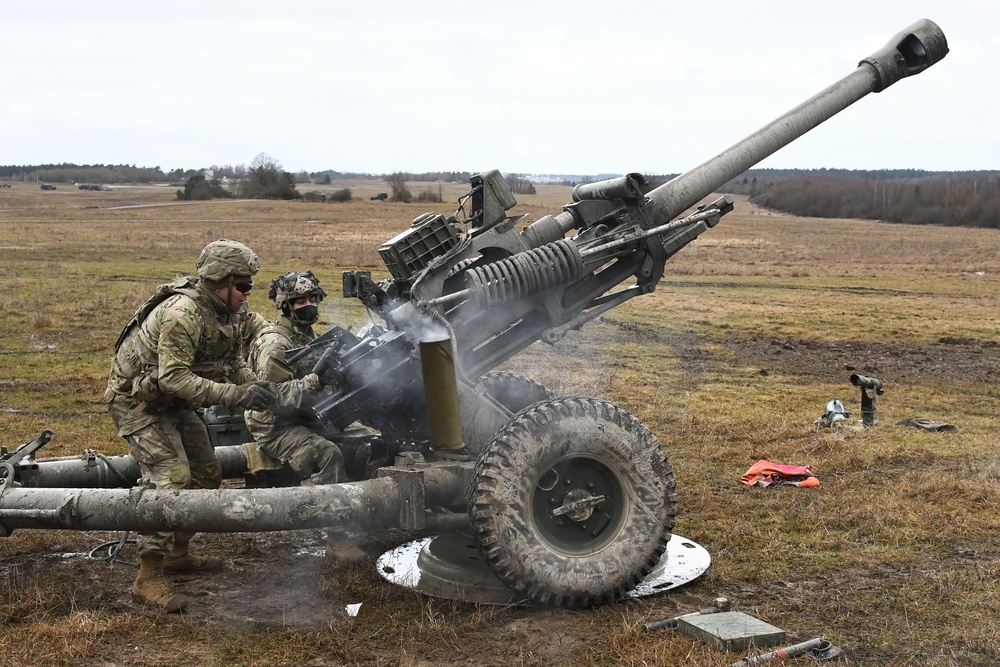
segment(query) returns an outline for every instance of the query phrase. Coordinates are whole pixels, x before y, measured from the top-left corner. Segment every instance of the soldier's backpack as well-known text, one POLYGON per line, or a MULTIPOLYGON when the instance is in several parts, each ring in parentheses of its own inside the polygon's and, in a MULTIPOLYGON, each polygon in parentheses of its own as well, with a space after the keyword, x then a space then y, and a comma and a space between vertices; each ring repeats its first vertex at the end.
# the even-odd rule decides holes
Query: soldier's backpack
POLYGON ((123 328, 115 344, 115 350, 118 350, 128 335, 145 320, 155 307, 171 296, 178 294, 184 294, 193 298, 197 297, 195 286, 198 279, 194 276, 179 276, 169 283, 159 285, 149 299, 139 307, 133 316, 123 328))

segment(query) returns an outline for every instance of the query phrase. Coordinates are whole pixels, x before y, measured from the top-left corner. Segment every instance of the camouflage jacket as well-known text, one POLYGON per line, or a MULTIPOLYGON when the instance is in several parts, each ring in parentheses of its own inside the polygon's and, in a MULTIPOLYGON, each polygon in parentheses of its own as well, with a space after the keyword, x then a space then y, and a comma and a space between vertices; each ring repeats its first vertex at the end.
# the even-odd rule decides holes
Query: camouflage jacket
POLYGON ((246 310, 240 312, 239 316, 240 322, 240 334, 242 349, 242 355, 249 365, 249 357, 253 341, 266 329, 273 325, 263 316, 256 312, 246 310))
MULTIPOLYGON (((279 383, 286 383, 291 380, 298 380, 310 375, 323 350, 314 351, 290 366, 285 362, 286 352, 306 345, 318 336, 311 327, 304 331, 296 326, 286 316, 279 316, 275 323, 262 330, 250 344, 247 360, 251 370, 259 379, 279 383)), ((247 411, 246 422, 251 433, 258 439, 264 438, 291 425, 303 425, 321 430, 321 425, 309 408, 321 392, 304 392, 298 405, 288 405, 278 413, 266 411, 247 411)))
POLYGON ((158 412, 179 404, 190 408, 220 404, 234 408, 239 397, 236 385, 256 379, 240 353, 238 319, 229 313, 224 303, 197 278, 188 276, 158 287, 155 296, 139 309, 121 333, 113 361, 104 400, 109 402, 120 396, 130 397, 136 405, 128 422, 120 425, 120 431, 132 432, 156 420, 158 412))

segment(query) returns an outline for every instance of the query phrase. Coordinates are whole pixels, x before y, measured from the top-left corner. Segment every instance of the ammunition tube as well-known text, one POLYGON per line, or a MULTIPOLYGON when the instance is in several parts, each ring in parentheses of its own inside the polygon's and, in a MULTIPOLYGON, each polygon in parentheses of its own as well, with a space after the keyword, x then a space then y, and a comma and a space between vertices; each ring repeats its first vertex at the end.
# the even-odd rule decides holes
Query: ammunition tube
POLYGON ((429 428, 432 449, 439 451, 454 451, 462 449, 464 445, 459 408, 457 381, 451 339, 447 337, 436 339, 427 339, 420 341, 419 346, 426 399, 429 428))

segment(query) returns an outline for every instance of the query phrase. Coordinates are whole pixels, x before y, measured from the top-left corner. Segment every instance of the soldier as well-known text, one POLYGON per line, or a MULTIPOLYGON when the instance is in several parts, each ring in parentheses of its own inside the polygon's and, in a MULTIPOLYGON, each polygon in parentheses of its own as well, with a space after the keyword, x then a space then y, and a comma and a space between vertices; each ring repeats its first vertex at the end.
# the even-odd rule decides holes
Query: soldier
MULTIPOLYGON (((285 352, 306 345, 317 337, 312 325, 318 320, 318 305, 327 295, 311 271, 286 273, 271 282, 268 296, 281 312, 274 324, 262 330, 251 343, 247 361, 254 373, 263 380, 278 383, 310 374, 322 350, 306 356, 290 367, 285 361, 285 352)), ((338 446, 318 433, 324 428, 308 408, 291 413, 277 413, 273 411, 253 411, 246 415, 247 425, 259 448, 272 457, 288 465, 302 479, 309 479, 315 484, 331 484, 347 480, 343 456, 338 446)))
MULTIPOLYGON (((247 362, 260 379, 282 384, 292 378, 302 378, 310 375, 322 350, 307 355, 290 366, 285 361, 286 352, 306 345, 317 337, 312 325, 317 321, 319 304, 327 295, 311 271, 286 273, 271 282, 268 296, 281 312, 274 324, 263 330, 251 344, 247 362)), ((332 484, 347 480, 344 458, 339 446, 325 436, 325 427, 308 408, 307 402, 305 398, 299 410, 254 410, 246 413, 247 425, 261 451, 288 466, 302 480, 308 479, 314 484, 332 484)), ((342 528, 333 528, 327 532, 327 556, 345 561, 357 560, 364 555, 351 541, 342 528)))
MULTIPOLYGON (((215 456, 206 427, 195 411, 197 407, 221 404, 231 408, 266 408, 276 402, 275 390, 268 382, 257 382, 240 354, 236 316, 253 287, 252 278, 259 268, 258 257, 248 246, 225 238, 206 245, 196 263, 197 276, 180 277, 160 287, 125 326, 117 342, 105 397, 112 420, 138 463, 145 482, 160 489, 217 488, 221 485, 221 468, 215 456)), ((218 570, 223 566, 221 558, 196 556, 187 549, 193 533, 164 532, 139 535, 140 568, 131 591, 133 601, 171 613, 186 607, 187 597, 172 590, 162 573, 218 570)))

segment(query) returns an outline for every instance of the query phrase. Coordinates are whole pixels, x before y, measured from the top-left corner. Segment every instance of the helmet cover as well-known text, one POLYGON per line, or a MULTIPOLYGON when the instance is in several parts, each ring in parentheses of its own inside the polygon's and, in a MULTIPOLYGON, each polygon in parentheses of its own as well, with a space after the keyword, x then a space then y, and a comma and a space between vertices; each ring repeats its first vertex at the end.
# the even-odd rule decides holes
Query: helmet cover
POLYGON ((318 280, 311 271, 299 272, 293 271, 285 274, 271 281, 268 297, 274 301, 277 309, 282 310, 291 309, 292 303, 297 299, 302 297, 313 296, 320 302, 327 295, 320 285, 318 280))
POLYGON ((203 249, 197 261, 196 268, 199 276, 208 281, 222 282, 231 276, 253 276, 259 271, 259 257, 246 245, 240 242, 226 239, 220 239, 209 244, 203 249))

